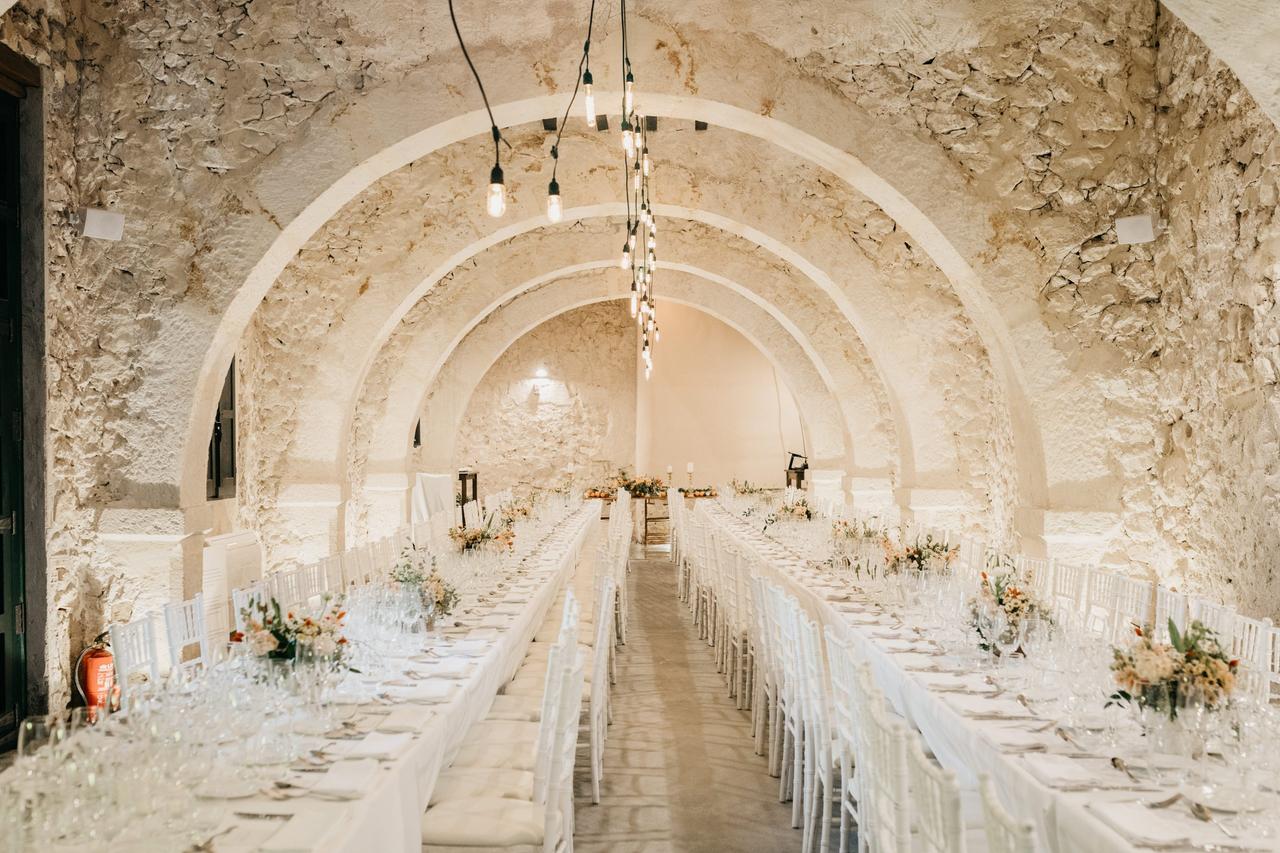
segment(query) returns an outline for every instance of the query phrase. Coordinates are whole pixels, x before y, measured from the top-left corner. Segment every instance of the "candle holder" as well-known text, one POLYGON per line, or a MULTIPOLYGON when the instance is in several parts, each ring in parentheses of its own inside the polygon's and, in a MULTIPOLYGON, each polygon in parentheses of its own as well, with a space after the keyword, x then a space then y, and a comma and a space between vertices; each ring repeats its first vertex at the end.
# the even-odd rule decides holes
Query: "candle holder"
POLYGON ((693 485, 693 472, 687 472, 688 485, 691 489, 693 485))

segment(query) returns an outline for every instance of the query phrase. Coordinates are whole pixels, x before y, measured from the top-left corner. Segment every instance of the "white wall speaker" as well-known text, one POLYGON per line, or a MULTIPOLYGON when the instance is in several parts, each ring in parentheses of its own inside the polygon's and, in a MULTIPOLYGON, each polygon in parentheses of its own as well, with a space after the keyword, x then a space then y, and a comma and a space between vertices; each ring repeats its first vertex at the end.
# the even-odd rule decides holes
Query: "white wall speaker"
POLYGON ((1132 215, 1115 219, 1115 226, 1118 244, 1135 244, 1153 242, 1158 232, 1157 224, 1153 216, 1149 214, 1132 215))
POLYGON ((106 210, 93 208, 88 208, 83 211, 81 223, 81 234, 86 237, 114 241, 118 241, 122 238, 125 220, 123 214, 106 210))

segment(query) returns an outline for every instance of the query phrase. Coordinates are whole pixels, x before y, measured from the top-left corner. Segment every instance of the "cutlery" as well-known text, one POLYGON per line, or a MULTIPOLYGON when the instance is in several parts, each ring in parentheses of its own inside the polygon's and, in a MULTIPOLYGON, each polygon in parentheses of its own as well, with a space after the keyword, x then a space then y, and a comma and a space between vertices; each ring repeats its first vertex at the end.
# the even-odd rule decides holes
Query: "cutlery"
POLYGON ((275 812, 269 813, 240 811, 236 811, 232 813, 234 817, 251 820, 287 820, 291 818, 291 814, 275 812))
POLYGON ((1182 798, 1182 793, 1175 793, 1163 800, 1157 801, 1141 801, 1146 808, 1157 809, 1162 809, 1171 806, 1182 798))
POLYGON ((1156 843, 1135 843, 1136 847, 1147 850, 1168 851, 1202 851, 1202 853, 1264 853, 1270 848, 1228 844, 1175 842, 1166 844, 1156 843))
POLYGON ((1114 756, 1110 760, 1111 765, 1116 769, 1122 772, 1134 782, 1139 782, 1141 781, 1135 773, 1131 770, 1123 759, 1118 756, 1114 756))
POLYGON ((188 849, 188 853, 212 853, 213 849, 213 841, 222 836, 230 832, 236 828, 235 823, 207 836, 203 842, 194 845, 188 849))
POLYGON ((1215 818, 1207 807, 1200 803, 1188 800, 1189 808, 1193 816, 1202 821, 1210 823, 1218 829, 1229 838, 1234 839, 1238 837, 1222 823, 1215 818))

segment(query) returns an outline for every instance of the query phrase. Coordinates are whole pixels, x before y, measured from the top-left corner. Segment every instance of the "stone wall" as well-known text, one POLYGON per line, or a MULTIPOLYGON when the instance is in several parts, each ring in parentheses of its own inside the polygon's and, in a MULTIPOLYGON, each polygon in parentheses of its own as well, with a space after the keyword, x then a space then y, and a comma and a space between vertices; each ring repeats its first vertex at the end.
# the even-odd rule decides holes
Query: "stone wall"
POLYGON ((1280 231, 1280 132, 1230 71, 1171 13, 1161 12, 1158 71, 1161 95, 1157 131, 1162 143, 1156 169, 1169 231, 1156 242, 1155 340, 1153 393, 1155 401, 1154 464, 1149 471, 1151 521, 1165 554, 1185 586, 1237 604, 1252 615, 1280 617, 1280 525, 1280 389, 1276 386, 1280 365, 1280 231))
MULTIPOLYGON (((579 307, 546 321, 516 341, 487 372, 472 395, 458 433, 455 467, 469 466, 477 470, 485 493, 510 487, 562 481, 573 463, 578 482, 593 482, 595 478, 634 464, 636 427, 636 326, 623 302, 613 301, 579 307)), ((433 439, 424 434, 424 443, 433 439)))

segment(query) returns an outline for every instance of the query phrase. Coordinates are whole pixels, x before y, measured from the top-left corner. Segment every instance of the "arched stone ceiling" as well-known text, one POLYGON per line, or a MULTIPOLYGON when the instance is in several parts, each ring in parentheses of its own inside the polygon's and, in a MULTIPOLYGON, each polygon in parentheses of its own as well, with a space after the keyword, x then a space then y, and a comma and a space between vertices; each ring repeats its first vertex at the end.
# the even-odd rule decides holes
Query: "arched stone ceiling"
MULTIPOLYGON (((366 476, 401 475, 408 470, 409 438, 420 409, 425 388, 462 339, 478 323, 525 290, 588 269, 614 281, 622 277, 613 258, 574 263, 607 243, 603 237, 617 235, 621 220, 586 221, 543 241, 513 241, 500 252, 486 252, 469 268, 457 271, 412 309, 383 350, 365 382, 354 410, 348 478, 354 484, 366 476), (497 270, 519 269, 528 276, 509 288, 497 270), (467 303, 450 303, 446 297, 454 289, 467 295, 467 303)), ((739 250, 732 238, 683 240, 678 230, 664 234, 664 246, 677 260, 663 261, 662 283, 671 275, 692 276, 744 298, 770 315, 784 332, 797 342, 843 410, 848 433, 854 437, 851 459, 840 466, 862 476, 899 477, 896 433, 884 394, 856 341, 840 332, 832 311, 806 293, 803 281, 792 281, 796 273, 757 251, 739 250), (787 315, 775 306, 779 293, 791 299, 787 315), (718 250, 723 241, 732 252, 718 250)))
MULTIPOLYGON (((901 193, 837 148, 814 147, 822 135, 846 145, 856 142, 874 160, 909 158, 912 166, 901 169, 895 180, 913 185, 920 200, 929 199, 933 205, 954 204, 953 213, 945 217, 963 244, 975 246, 975 231, 984 232, 987 217, 977 214, 971 199, 960 203, 963 192, 953 168, 927 143, 903 134, 870 133, 876 123, 865 116, 852 116, 847 104, 825 110, 814 102, 831 96, 810 81, 779 78, 779 67, 763 73, 767 63, 717 63, 699 91, 721 90, 725 97, 720 103, 700 97, 665 95, 651 97, 654 110, 743 126, 762 136, 782 134, 783 141, 796 148, 810 147, 809 154, 838 169, 842 178, 863 185, 895 207, 899 219, 909 220, 909 227, 923 232, 940 255, 953 250, 932 219, 926 218, 901 193), (754 103, 753 110, 770 95, 790 95, 793 87, 795 96, 780 99, 773 118, 730 105, 734 102, 754 103), (810 119, 801 123, 809 133, 796 132, 784 119, 810 113, 810 119)), ((258 197, 280 222, 289 222, 290 235, 266 252, 240 295, 250 303, 229 309, 223 331, 229 333, 242 326, 255 300, 306 234, 372 176, 411 158, 413 150, 432 147, 452 137, 463 138, 476 129, 477 116, 466 116, 462 122, 418 135, 392 151, 376 142, 396 134, 405 141, 404 127, 417 123, 422 126, 421 104, 411 98, 399 100, 395 106, 370 96, 337 117, 343 125, 352 120, 350 134, 330 125, 325 136, 298 140, 305 150, 292 152, 299 158, 276 178, 262 174, 257 182, 258 197), (371 157, 360 169, 348 171, 340 181, 335 170, 342 163, 353 163, 352 154, 365 150, 371 157), (388 127, 386 113, 395 113, 394 127, 388 127), (297 218, 304 207, 308 214, 297 218)), ((555 109, 551 99, 541 98, 507 105, 501 112, 504 121, 519 120, 522 110, 532 119, 555 109)), ((659 69, 653 83, 655 88, 680 90, 687 82, 659 69)), ((253 240, 272 230, 270 223, 253 222, 253 240)), ((499 69, 496 78, 516 82, 520 75, 499 69)), ((713 32, 697 44, 710 47, 720 42, 713 32)), ((964 265, 958 254, 945 256, 946 266, 964 265)), ((207 378, 215 372, 212 365, 223 359, 215 353, 206 367, 207 378)), ((655 54, 662 57, 667 47, 657 48, 662 39, 653 39, 655 54)), ((221 334, 223 353, 235 335, 221 334)), ((422 83, 409 76, 399 81, 408 87, 422 83)), ((1007 361, 999 365, 1002 376, 1010 366, 1007 361)))
MULTIPOLYGON (((930 390, 930 371, 986 360, 940 275, 872 204, 842 190, 819 172, 794 160, 781 171, 754 140, 735 134, 671 131, 659 151, 662 181, 674 184, 678 198, 751 216, 769 235, 724 216, 671 208, 677 216, 693 216, 746 235, 780 253, 822 285, 845 317, 864 317, 860 325, 889 343, 893 374, 889 394, 906 394, 921 436, 943 429, 943 392, 930 390), (970 354, 934 357, 948 347, 978 347, 970 354), (698 157, 697 145, 711 146, 715 158, 698 157), (901 329, 915 326, 917 334, 902 337, 901 329), (837 282, 823 270, 836 270, 837 282), (804 257, 787 248, 800 246, 804 257)), ((449 177, 459 171, 484 170, 484 145, 472 147, 454 146, 382 181, 364 206, 374 213, 335 221, 302 257, 299 276, 284 279, 267 300, 278 318, 263 330, 263 337, 292 346, 291 329, 313 337, 323 347, 267 361, 263 367, 294 365, 302 371, 279 380, 281 385, 311 387, 311 408, 299 410, 299 429, 319 428, 295 442, 316 460, 331 459, 341 427, 334 417, 333 399, 355 394, 350 364, 372 357, 362 345, 378 334, 380 311, 402 314, 405 305, 474 248, 448 253, 437 241, 490 226, 480 210, 457 208, 449 177), (450 259, 421 279, 420 268, 444 253, 450 259), (442 198, 430 189, 439 184, 447 191, 442 198)), ((568 141, 561 183, 570 200, 595 191, 612 198, 612 138, 595 134, 588 139, 568 141), (605 148, 596 162, 582 148, 605 148)), ((954 476, 955 458, 946 438, 924 443, 921 471, 927 477, 954 476)), ((517 174, 511 181, 513 205, 538 208, 546 176, 517 174)), ((293 480, 333 482, 332 473, 309 474, 306 460, 299 460, 293 480)), ((972 380, 980 390, 991 376, 960 377, 966 370, 955 368, 954 389, 972 380)), ((480 240, 480 247, 499 244, 500 233, 480 240)), ((724 236, 708 235, 713 243, 726 243, 724 236)), ((978 420, 990 424, 990 411, 984 411, 978 420)), ((279 434, 293 436, 295 429, 283 428, 279 434)), ((542 226, 536 235, 555 231, 542 226)))

